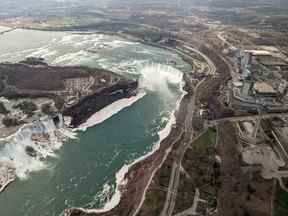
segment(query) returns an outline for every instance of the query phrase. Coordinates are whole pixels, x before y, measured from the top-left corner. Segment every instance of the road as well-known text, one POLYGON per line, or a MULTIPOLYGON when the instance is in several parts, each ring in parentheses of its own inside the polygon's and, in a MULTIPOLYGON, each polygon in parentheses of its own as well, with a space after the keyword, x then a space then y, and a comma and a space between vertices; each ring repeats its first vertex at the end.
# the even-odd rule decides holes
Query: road
MULTIPOLYGON (((169 182, 169 187, 167 190, 167 195, 165 203, 165 207, 162 211, 161 215, 165 216, 172 215, 174 208, 176 200, 177 194, 177 190, 179 183, 181 167, 181 162, 188 147, 187 143, 191 143, 193 136, 192 118, 193 116, 195 104, 195 97, 190 97, 192 98, 191 102, 187 106, 187 115, 184 126, 181 133, 178 137, 175 137, 174 142, 170 145, 172 146, 181 140, 183 133, 185 133, 185 138, 183 139, 188 141, 186 142, 181 142, 182 146, 180 148, 179 154, 180 156, 173 166, 171 178, 169 182)), ((140 202, 132 216, 136 216, 139 212, 145 200, 146 191, 147 191, 152 181, 154 176, 158 170, 162 167, 162 165, 165 161, 169 153, 167 150, 167 153, 163 159, 161 165, 156 169, 153 172, 145 189, 140 202)), ((205 55, 199 51, 191 47, 187 42, 185 48, 190 52, 194 52, 200 55, 207 60, 207 63, 210 69, 208 73, 214 75, 216 72, 216 68, 213 62, 205 55)), ((192 60, 195 58, 189 54, 182 51, 178 49, 172 48, 154 43, 149 43, 149 45, 153 45, 161 47, 175 52, 192 60)), ((197 95, 197 89, 205 79, 202 79, 197 85, 194 89, 194 95, 197 95)), ((184 44, 186 42, 180 41, 184 44)))
POLYGON ((233 45, 223 36, 224 32, 221 31, 217 33, 217 37, 223 42, 228 45, 231 49, 238 49, 233 45))
MULTIPOLYGON (((150 177, 149 182, 148 182, 141 199, 140 203, 135 211, 132 216, 137 216, 145 200, 146 191, 147 191, 156 173, 162 166, 169 154, 171 149, 167 151, 166 152, 166 153, 162 161, 162 162, 158 168, 154 170, 151 176, 150 177)), ((181 131, 179 135, 180 136, 175 137, 174 142, 170 145, 172 146, 181 140, 182 134, 183 136, 184 131, 181 131)), ((168 190, 164 190, 169 194, 172 193, 168 190)), ((163 190, 163 188, 160 189, 163 190)))
POLYGON ((185 126, 184 131, 185 134, 179 147, 177 151, 178 158, 177 156, 176 160, 173 162, 172 171, 170 177, 168 191, 163 209, 162 210, 160 216, 171 216, 173 213, 177 197, 177 193, 180 179, 181 165, 184 156, 186 151, 193 139, 193 127, 192 123, 193 115, 195 110, 196 102, 196 98, 197 92, 199 87, 205 79, 203 79, 198 83, 194 89, 194 96, 190 96, 191 98, 187 108, 188 108, 184 126, 185 126))
MULTIPOLYGON (((190 145, 193 139, 193 129, 192 122, 194 111, 196 104, 196 98, 194 97, 197 93, 199 86, 204 82, 205 78, 197 84, 193 91, 194 96, 191 97, 190 101, 187 106, 187 115, 185 121, 183 130, 184 136, 181 141, 182 135, 175 138, 175 142, 171 146, 180 141, 181 143, 176 154, 180 156, 173 162, 173 164, 169 182, 169 186, 167 190, 165 203, 163 208, 159 216, 171 216, 173 213, 176 201, 178 188, 180 179, 181 167, 181 162, 187 149, 190 145)), ((208 74, 212 75, 216 75, 216 67, 214 63, 204 54, 198 50, 192 47, 192 45, 181 40, 177 40, 185 46, 177 49, 164 46, 166 49, 171 50, 175 52, 192 60, 194 60, 193 56, 183 51, 184 48, 191 53, 192 52, 196 53, 201 56, 206 60, 209 67, 209 71, 208 74)), ((145 195, 148 188, 155 174, 161 167, 165 160, 168 155, 168 153, 163 160, 162 164, 160 165, 158 169, 154 170, 153 174, 152 174, 148 184, 144 191, 141 201, 134 213, 133 216, 136 216, 140 210, 145 199, 145 195)))
POLYGON ((181 47, 174 49, 173 50, 180 54, 186 56, 184 57, 192 58, 190 59, 194 60, 194 57, 190 55, 189 54, 182 51, 183 49, 183 48, 189 51, 189 52, 193 52, 198 54, 199 55, 206 61, 209 66, 210 70, 208 73, 210 75, 215 75, 216 73, 216 67, 215 65, 207 55, 206 57, 206 55, 195 48, 194 49, 193 44, 191 44, 182 40, 178 39, 176 39, 174 40, 183 45, 183 47, 181 47))
POLYGON ((203 202, 205 203, 206 201, 201 199, 200 196, 200 192, 198 188, 196 188, 193 202, 193 205, 189 208, 181 212, 174 215, 175 216, 186 216, 197 215, 197 207, 199 202, 203 202))
POLYGON ((232 117, 228 117, 214 120, 210 121, 208 121, 208 125, 217 125, 219 124, 227 121, 234 122, 248 120, 256 120, 260 117, 261 119, 277 117, 287 117, 288 115, 287 111, 282 113, 276 113, 262 114, 242 116, 232 117))
POLYGON ((150 45, 154 45, 158 47, 161 47, 168 50, 175 52, 181 56, 183 56, 194 61, 195 59, 195 57, 190 54, 191 52, 195 53, 199 55, 206 61, 208 66, 209 66, 209 70, 207 74, 208 75, 216 75, 216 67, 214 63, 210 60, 210 58, 203 53, 198 50, 194 48, 193 49, 193 44, 190 44, 184 41, 179 39, 175 39, 177 42, 182 44, 184 46, 179 46, 175 48, 170 47, 161 45, 157 43, 155 43, 151 42, 146 44, 150 45), (189 53, 185 52, 185 50, 189 52, 189 53))
MULTIPOLYGON (((186 151, 193 139, 193 127, 192 123, 193 115, 195 110, 196 102, 196 97, 198 93, 199 86, 206 80, 202 79, 196 86, 194 89, 194 95, 191 100, 191 101, 188 105, 188 109, 187 116, 185 120, 185 126, 184 130, 185 134, 184 138, 177 152, 178 157, 176 161, 174 161, 170 177, 168 191, 165 202, 164 207, 161 212, 160 216, 171 216, 173 213, 176 201, 178 188, 180 179, 181 163, 183 158, 186 151)), ((215 75, 216 73, 216 67, 212 61, 204 54, 192 47, 187 43, 183 41, 179 40, 178 41, 185 45, 185 48, 202 56, 207 62, 210 68, 210 73, 208 74, 215 75)), ((192 58, 192 56, 189 57, 192 58)))
POLYGON ((211 61, 209 57, 208 57, 204 54, 198 50, 192 47, 192 45, 184 41, 179 40, 175 40, 183 44, 185 45, 183 47, 188 50, 194 52, 203 57, 209 66, 210 68, 210 72, 209 74, 211 75, 215 75, 216 71, 216 67, 212 61, 211 61))

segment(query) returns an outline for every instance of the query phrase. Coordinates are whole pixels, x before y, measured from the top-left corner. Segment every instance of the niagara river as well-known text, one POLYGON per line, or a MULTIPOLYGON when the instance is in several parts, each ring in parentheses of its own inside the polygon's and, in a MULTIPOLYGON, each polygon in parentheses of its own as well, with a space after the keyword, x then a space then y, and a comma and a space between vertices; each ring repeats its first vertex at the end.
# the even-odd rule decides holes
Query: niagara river
POLYGON ((139 79, 139 94, 131 98, 120 100, 97 112, 75 130, 75 139, 69 139, 58 145, 53 154, 48 152, 46 160, 39 160, 30 158, 21 151, 21 146, 30 139, 0 140, 0 164, 9 158, 13 158, 13 164, 17 174, 17 179, 4 191, 0 195, 0 203, 1 215, 8 216, 57 216, 62 215, 65 208, 73 207, 96 208, 108 208, 116 202, 119 197, 115 196, 117 185, 116 177, 123 168, 139 158, 152 151, 167 134, 173 114, 184 93, 182 89, 183 79, 183 74, 192 68, 173 52, 114 36, 101 34, 90 34, 74 32, 55 32, 18 29, 0 35, 0 62, 17 62, 29 57, 43 57, 48 64, 60 66, 70 66, 79 65, 106 69, 125 76, 139 79))

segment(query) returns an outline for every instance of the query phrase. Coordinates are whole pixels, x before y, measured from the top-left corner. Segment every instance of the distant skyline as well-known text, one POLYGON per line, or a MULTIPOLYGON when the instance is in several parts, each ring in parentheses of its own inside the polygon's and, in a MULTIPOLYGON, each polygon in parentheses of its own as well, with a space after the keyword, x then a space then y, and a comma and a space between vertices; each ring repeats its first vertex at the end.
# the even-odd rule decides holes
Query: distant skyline
POLYGON ((122 6, 145 5, 155 3, 166 5, 176 3, 184 8, 188 6, 198 5, 201 6, 211 6, 228 8, 235 7, 255 6, 264 4, 281 8, 282 7, 288 7, 288 0, 144 0, 146 1, 140 0, 1 0, 0 14, 0 18, 4 18, 24 16, 55 16, 68 15, 72 13, 76 15, 79 11, 85 13, 85 10, 90 10, 94 8, 114 6, 122 6))

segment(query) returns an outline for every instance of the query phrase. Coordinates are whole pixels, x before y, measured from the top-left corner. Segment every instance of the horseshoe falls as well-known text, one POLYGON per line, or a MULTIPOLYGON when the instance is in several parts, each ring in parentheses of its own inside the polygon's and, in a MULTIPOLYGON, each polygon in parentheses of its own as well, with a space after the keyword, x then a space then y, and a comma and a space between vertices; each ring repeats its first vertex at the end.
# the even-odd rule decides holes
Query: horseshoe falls
POLYGON ((105 108, 94 115, 87 121, 84 130, 77 130, 77 139, 51 140, 51 148, 36 148, 36 157, 23 156, 23 147, 34 145, 24 134, 36 130, 47 130, 56 126, 49 122, 41 122, 33 126, 26 126, 17 137, 0 141, 0 163, 13 157, 13 165, 17 171, 16 180, 4 191, 0 195, 0 202, 1 216, 57 216, 63 214, 63 210, 68 207, 103 208, 107 202, 113 202, 116 186, 116 175, 122 167, 153 150, 160 139, 159 133, 170 128, 165 127, 169 121, 183 93, 182 88, 182 79, 183 73, 191 69, 178 55, 166 50, 145 45, 138 42, 130 41, 118 37, 99 34, 86 34, 59 32, 47 32, 18 29, 0 36, 0 62, 15 62, 20 61, 27 57, 42 57, 50 64, 59 66, 76 65, 104 68, 128 77, 138 78, 140 85, 140 94, 134 98, 117 102, 105 108))

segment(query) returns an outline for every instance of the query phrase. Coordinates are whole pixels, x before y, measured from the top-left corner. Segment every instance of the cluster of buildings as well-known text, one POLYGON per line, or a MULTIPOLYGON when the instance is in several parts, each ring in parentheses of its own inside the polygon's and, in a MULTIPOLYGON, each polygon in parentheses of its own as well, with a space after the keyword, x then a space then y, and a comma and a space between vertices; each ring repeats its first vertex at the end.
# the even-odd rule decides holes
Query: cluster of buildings
POLYGON ((227 92, 227 103, 233 108, 249 111, 263 110, 264 111, 281 111, 288 110, 288 67, 288 63, 286 59, 275 52, 263 50, 251 50, 237 49, 235 52, 235 61, 237 65, 237 71, 231 82, 229 84, 229 89, 227 92))
POLYGON ((276 178, 284 190, 288 191, 288 189, 283 183, 283 178, 288 178, 288 114, 288 84, 288 62, 286 57, 275 50, 263 50, 257 49, 235 49, 234 59, 237 66, 237 70, 228 85, 226 93, 226 101, 231 108, 236 112, 245 113, 253 113, 257 114, 250 118, 244 118, 236 123, 239 139, 242 146, 242 158, 245 163, 243 170, 251 172, 260 171, 262 177, 266 179, 276 178))

